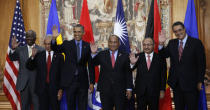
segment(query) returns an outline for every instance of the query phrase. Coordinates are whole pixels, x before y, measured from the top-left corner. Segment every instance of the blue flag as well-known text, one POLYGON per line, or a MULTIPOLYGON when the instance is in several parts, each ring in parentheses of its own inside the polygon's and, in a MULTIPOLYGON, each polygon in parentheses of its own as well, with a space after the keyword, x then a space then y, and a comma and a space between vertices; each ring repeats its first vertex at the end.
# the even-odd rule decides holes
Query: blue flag
MULTIPOLYGON (((52 30, 53 26, 56 26, 58 30, 58 33, 60 33, 60 27, 58 15, 56 5, 56 0, 52 0, 50 8, 50 10, 48 18, 48 22, 46 35, 52 35, 52 30)), ((64 90, 63 95, 61 100, 60 109, 63 110, 67 110, 66 95, 64 90)))
POLYGON ((116 15, 114 27, 114 34, 118 36, 120 38, 121 44, 119 48, 120 49, 129 53, 130 53, 130 48, 128 36, 127 27, 125 18, 124 13, 122 2, 122 0, 118 0, 116 15))
MULTIPOLYGON (((190 36, 194 38, 199 39, 198 29, 197 25, 198 27, 197 23, 196 14, 194 0, 188 0, 188 3, 186 12, 184 24, 186 29, 186 33, 190 36)), ((202 90, 200 91, 199 100, 198 110, 208 110, 207 106, 207 102, 206 98, 205 87, 203 83, 202 86, 202 90)))
POLYGON ((46 35, 50 35, 48 34, 52 35, 52 30, 53 26, 56 26, 58 30, 58 33, 60 33, 60 27, 58 15, 56 5, 56 0, 52 0, 50 8, 50 10, 48 18, 48 22, 46 35))
POLYGON ((198 29, 197 24, 196 13, 195 9, 194 0, 188 0, 187 10, 186 11, 184 23, 186 30, 186 32, 189 36, 199 39, 198 29))

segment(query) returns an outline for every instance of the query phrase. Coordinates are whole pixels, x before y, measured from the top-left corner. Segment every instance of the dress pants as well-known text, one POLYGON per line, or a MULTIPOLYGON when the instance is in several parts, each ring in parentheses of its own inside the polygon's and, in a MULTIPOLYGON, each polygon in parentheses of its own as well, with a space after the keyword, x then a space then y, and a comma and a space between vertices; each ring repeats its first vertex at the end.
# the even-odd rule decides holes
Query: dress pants
POLYGON ((102 109, 105 110, 113 110, 113 107, 115 107, 115 110, 125 110, 126 108, 126 102, 125 104, 126 99, 125 90, 124 91, 122 90, 118 90, 115 88, 111 86, 109 87, 111 88, 106 88, 106 90, 101 90, 100 93, 100 97, 102 105, 102 109))
POLYGON ((55 89, 57 88, 51 88, 50 89, 49 84, 46 83, 46 85, 43 91, 43 93, 38 94, 39 98, 40 105, 40 109, 38 110, 60 110, 60 101, 57 100, 57 94, 58 90, 55 89), (49 109, 50 108, 52 109, 49 109))
POLYGON ((185 92, 181 89, 179 85, 173 90, 174 97, 175 109, 178 110, 198 110, 198 102, 199 92, 196 88, 194 91, 185 92))
POLYGON ((85 110, 87 109, 88 93, 88 88, 82 88, 80 87, 80 83, 78 78, 79 77, 75 76, 71 85, 72 86, 70 86, 66 88, 65 87, 67 99, 67 106, 68 110, 76 110, 76 108, 78 108, 77 110, 85 110))

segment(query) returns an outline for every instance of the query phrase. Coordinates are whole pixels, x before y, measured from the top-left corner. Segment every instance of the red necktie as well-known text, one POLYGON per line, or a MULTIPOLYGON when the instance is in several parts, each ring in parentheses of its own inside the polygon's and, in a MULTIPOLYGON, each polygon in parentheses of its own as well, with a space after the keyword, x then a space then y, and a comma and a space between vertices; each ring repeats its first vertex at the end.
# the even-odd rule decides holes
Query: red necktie
POLYGON ((151 62, 150 57, 150 55, 147 55, 148 59, 147 60, 147 66, 148 70, 149 70, 151 62))
POLYGON ((179 50, 178 48, 179 54, 179 61, 180 61, 183 51, 183 43, 184 42, 180 41, 179 50))
POLYGON ((112 52, 111 61, 112 59, 112 67, 114 68, 115 63, 115 59, 114 52, 112 52))
POLYGON ((49 79, 50 70, 51 64, 51 53, 49 51, 48 53, 47 66, 47 73, 46 82, 49 83, 50 82, 49 79))

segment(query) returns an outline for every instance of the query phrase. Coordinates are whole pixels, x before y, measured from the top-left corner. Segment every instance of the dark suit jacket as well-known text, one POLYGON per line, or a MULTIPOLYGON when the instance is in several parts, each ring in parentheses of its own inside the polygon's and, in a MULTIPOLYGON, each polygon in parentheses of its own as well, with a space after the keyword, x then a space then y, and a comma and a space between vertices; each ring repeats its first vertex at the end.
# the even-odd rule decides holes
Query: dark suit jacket
POLYGON ((183 91, 189 91, 196 90, 198 82, 203 82, 204 78, 205 70, 206 66, 206 62, 204 48, 200 40, 192 38, 193 37, 188 36, 182 55, 180 62, 179 59, 178 50, 179 40, 177 39, 170 40, 167 47, 160 50, 159 52, 165 57, 170 57, 170 67, 169 74, 168 83, 174 90, 177 86, 178 83, 179 85, 183 91))
POLYGON ((132 89, 132 75, 131 71, 129 67, 130 66, 129 61, 129 59, 128 54, 124 53, 120 51, 118 51, 118 54, 115 62, 115 66, 116 67, 112 68, 111 58, 109 50, 99 52, 94 58, 93 61, 95 65, 100 65, 100 73, 98 83, 98 91, 108 91, 112 90, 110 88, 111 86, 114 87, 115 90, 122 91, 122 92, 129 88, 130 89, 132 89))
POLYGON ((138 95, 142 95, 146 92, 151 95, 159 96, 160 89, 161 90, 165 90, 166 85, 166 81, 167 71, 166 63, 165 59, 161 58, 159 55, 154 52, 152 60, 149 71, 147 67, 147 62, 145 57, 145 53, 141 53, 136 55, 137 56, 139 56, 139 58, 138 60, 132 69, 138 68, 137 69, 137 74, 135 82, 135 90, 138 95))
POLYGON ((52 41, 52 49, 60 53, 62 53, 62 51, 65 55, 65 59, 64 64, 62 68, 61 75, 61 86, 64 87, 69 87, 71 84, 73 80, 76 70, 77 68, 79 72, 79 80, 81 85, 79 86, 82 88, 88 88, 89 83, 89 79, 90 79, 90 83, 94 84, 95 76, 94 70, 94 66, 92 64, 91 52, 89 43, 82 41, 82 46, 81 57, 79 63, 77 61, 77 50, 75 42, 75 40, 70 40, 72 41, 64 41, 62 45, 57 45, 55 44, 57 43, 52 41), (87 70, 87 66, 88 64, 88 68, 87 70), (89 71, 89 75, 88 77, 88 73, 89 71))
MULTIPOLYGON (((35 69, 37 70, 36 85, 36 92, 40 94, 44 92, 44 88, 46 88, 46 86, 47 68, 46 51, 41 51, 43 52, 38 53, 33 60, 30 58, 28 59, 27 64, 27 68, 32 70, 35 69)), ((60 77, 61 69, 64 60, 62 55, 57 53, 54 53, 52 59, 51 63, 49 81, 50 79, 49 86, 50 90, 58 91, 56 90, 60 89, 60 77)))
MULTIPOLYGON (((35 70, 33 71, 27 69, 26 66, 26 62, 29 57, 28 53, 28 49, 27 46, 20 46, 22 47, 17 47, 14 52, 15 53, 9 53, 9 58, 10 56, 11 61, 19 61, 19 70, 17 78, 16 87, 16 89, 20 91, 24 90, 24 89, 26 86, 29 80, 30 80, 30 85, 34 91, 35 87, 35 82, 36 72, 35 70)), ((43 48, 37 45, 35 45, 35 47, 38 51, 39 52, 45 49, 43 49, 43 48)))

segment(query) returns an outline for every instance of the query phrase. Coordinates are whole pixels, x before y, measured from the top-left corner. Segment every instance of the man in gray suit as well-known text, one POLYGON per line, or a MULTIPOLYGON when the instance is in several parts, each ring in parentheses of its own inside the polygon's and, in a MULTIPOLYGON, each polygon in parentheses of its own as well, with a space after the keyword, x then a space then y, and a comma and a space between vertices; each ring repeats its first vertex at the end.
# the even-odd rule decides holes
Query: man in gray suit
POLYGON ((35 93, 35 84, 36 72, 35 70, 33 71, 27 69, 26 66, 26 62, 29 57, 31 57, 32 51, 39 50, 37 51, 42 51, 43 49, 43 48, 35 44, 36 37, 36 33, 32 30, 30 30, 26 32, 26 41, 27 45, 18 47, 19 43, 16 41, 16 37, 13 37, 12 40, 12 49, 9 54, 10 59, 13 61, 18 61, 19 63, 19 71, 16 84, 16 89, 20 92, 21 100, 21 104, 22 110, 30 110, 31 106, 32 104, 34 109, 34 110, 38 110, 39 104, 38 100, 38 96, 35 93))

